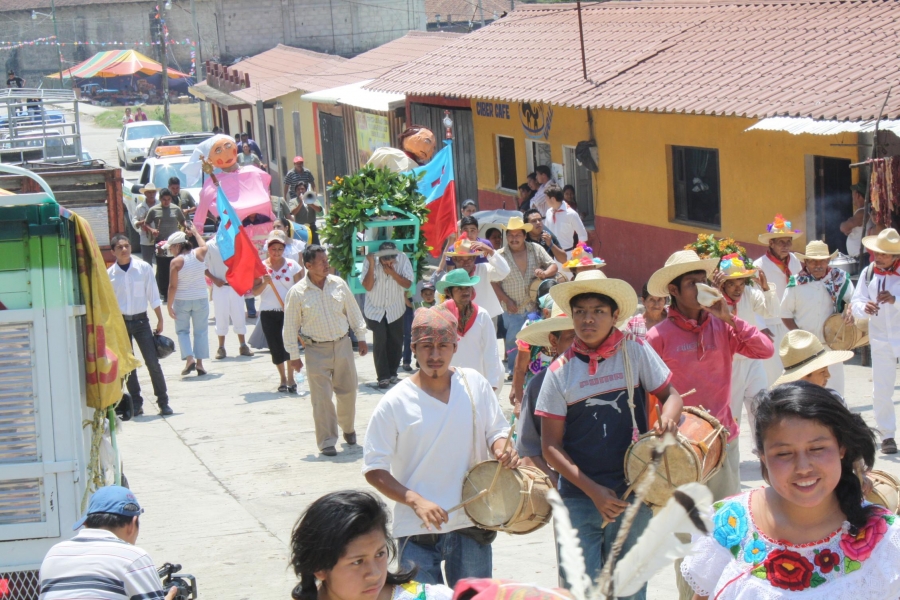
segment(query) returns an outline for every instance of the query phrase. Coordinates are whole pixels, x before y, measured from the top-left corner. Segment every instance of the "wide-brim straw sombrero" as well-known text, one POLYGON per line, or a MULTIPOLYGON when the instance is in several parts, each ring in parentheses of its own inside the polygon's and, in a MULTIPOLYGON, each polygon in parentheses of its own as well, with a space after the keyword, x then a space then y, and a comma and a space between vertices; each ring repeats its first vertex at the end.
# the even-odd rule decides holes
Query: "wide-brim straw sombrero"
POLYGON ((889 228, 882 231, 878 234, 874 236, 867 236, 862 238, 862 243, 865 248, 874 252, 897 255, 900 254, 900 234, 894 228, 889 228))
POLYGON ((579 294, 588 293, 598 293, 608 296, 614 300, 618 306, 619 316, 615 327, 621 327, 633 316, 637 308, 638 302, 637 295, 632 287, 624 280, 607 278, 603 272, 598 270, 591 270, 578 273, 573 281, 562 283, 552 287, 549 294, 565 315, 571 315, 571 299, 579 294))
POLYGON ((776 386, 785 383, 797 381, 810 374, 825 367, 847 361, 855 355, 852 351, 835 351, 827 349, 814 334, 803 330, 792 330, 785 335, 780 345, 779 353, 784 369, 783 373, 772 385, 776 386))
POLYGON ((721 258, 718 266, 719 272, 723 273, 725 278, 729 280, 747 278, 755 276, 758 269, 747 268, 742 256, 736 253, 732 253, 721 258))
POLYGON ((826 242, 815 240, 808 243, 805 250, 806 254, 794 253, 797 258, 801 261, 812 260, 833 260, 838 254, 837 250, 830 254, 826 242))
POLYGON ((530 324, 521 330, 516 336, 517 339, 530 345, 536 347, 548 347, 550 344, 549 334, 553 332, 560 332, 574 329, 574 323, 571 317, 564 314, 558 304, 554 303, 551 309, 551 317, 530 324))
POLYGON ((701 259, 694 250, 683 250, 673 253, 666 262, 664 267, 656 271, 651 277, 647 285, 649 294, 658 297, 669 297, 668 285, 676 278, 690 272, 704 270, 709 278, 718 265, 719 259, 715 258, 701 259))

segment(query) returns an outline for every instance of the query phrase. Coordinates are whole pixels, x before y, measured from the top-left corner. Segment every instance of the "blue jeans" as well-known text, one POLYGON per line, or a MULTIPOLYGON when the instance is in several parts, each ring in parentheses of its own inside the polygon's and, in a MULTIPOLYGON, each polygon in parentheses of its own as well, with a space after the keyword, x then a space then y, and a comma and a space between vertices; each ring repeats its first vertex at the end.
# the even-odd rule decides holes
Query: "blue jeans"
POLYGON ((438 535, 438 542, 435 546, 421 545, 411 541, 410 537, 401 537, 397 541, 400 552, 398 561, 402 568, 408 568, 415 564, 418 568, 416 581, 429 584, 437 584, 444 583, 452 588, 462 578, 490 578, 492 574, 492 552, 491 545, 481 545, 476 541, 457 532, 453 532, 438 535), (441 561, 444 561, 447 579, 445 583, 441 568, 441 561))
POLYGON ((182 360, 192 356, 196 359, 209 359, 208 327, 209 311, 209 303, 207 298, 193 300, 184 300, 174 299, 172 305, 175 316, 176 331, 182 360), (193 326, 193 344, 191 333, 193 326))
POLYGON ((412 356, 411 349, 411 330, 414 314, 412 307, 407 307, 404 317, 403 336, 403 342, 402 365, 411 365, 411 360, 412 356))
MULTIPOLYGON (((590 498, 579 497, 577 498, 563 498, 563 502, 568 510, 572 525, 577 531, 585 562, 585 571, 592 581, 596 581, 600 573, 617 535, 622 521, 622 515, 602 529, 603 518, 590 498)), ((633 522, 619 559, 625 556, 643 532, 652 517, 652 510, 643 502, 633 522)), ((646 600, 646 583, 641 591, 626 598, 619 596, 619 600, 646 600)), ((568 588, 564 570, 560 565, 559 571, 564 587, 568 588)))
POLYGON ((508 372, 513 373, 516 359, 518 352, 516 342, 516 335, 521 331, 527 316, 526 314, 512 314, 504 312, 502 316, 506 330, 504 342, 508 372))

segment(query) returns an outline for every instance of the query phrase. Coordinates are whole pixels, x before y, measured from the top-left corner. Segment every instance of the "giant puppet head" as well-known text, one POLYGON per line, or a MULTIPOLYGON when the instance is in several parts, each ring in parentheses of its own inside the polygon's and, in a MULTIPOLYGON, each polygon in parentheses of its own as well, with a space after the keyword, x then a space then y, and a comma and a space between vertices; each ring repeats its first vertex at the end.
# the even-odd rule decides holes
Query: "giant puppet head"
POLYGON ((222 138, 216 140, 208 152, 207 159, 213 166, 222 170, 228 170, 236 164, 238 152, 235 140, 227 136, 222 136, 222 138))
POLYGON ((398 137, 400 148, 420 165, 423 165, 429 162, 435 154, 437 147, 436 139, 432 131, 420 125, 412 125, 402 132, 398 137))

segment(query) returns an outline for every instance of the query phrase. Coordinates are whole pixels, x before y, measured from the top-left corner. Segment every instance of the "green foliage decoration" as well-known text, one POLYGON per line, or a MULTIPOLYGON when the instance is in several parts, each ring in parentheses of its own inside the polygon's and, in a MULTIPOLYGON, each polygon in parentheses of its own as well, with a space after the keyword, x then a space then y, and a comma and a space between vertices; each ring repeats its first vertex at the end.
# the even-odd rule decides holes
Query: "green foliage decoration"
MULTIPOLYGON (((419 191, 416 177, 410 174, 395 173, 385 168, 378 168, 367 165, 354 174, 343 177, 338 176, 329 184, 330 209, 322 236, 323 240, 330 245, 329 262, 342 277, 347 278, 353 270, 355 262, 352 244, 355 235, 365 229, 365 223, 381 216, 398 216, 394 213, 381 210, 384 203, 411 213, 424 223, 429 212, 424 197, 419 191)), ((431 247, 426 244, 420 225, 420 234, 413 253, 406 247, 408 257, 416 260, 417 270, 416 277, 417 281, 423 276, 426 258, 431 247)), ((393 228, 393 239, 411 238, 414 234, 412 225, 393 228)))

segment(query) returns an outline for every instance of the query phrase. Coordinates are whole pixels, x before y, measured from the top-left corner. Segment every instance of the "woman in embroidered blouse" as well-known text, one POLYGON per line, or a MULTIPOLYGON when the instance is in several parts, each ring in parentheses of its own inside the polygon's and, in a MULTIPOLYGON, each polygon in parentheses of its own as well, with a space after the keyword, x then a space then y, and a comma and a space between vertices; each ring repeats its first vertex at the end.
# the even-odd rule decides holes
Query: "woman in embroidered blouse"
POLYGON ((827 389, 802 381, 775 387, 764 394, 757 408, 756 446, 759 453, 763 476, 770 487, 750 491, 715 504, 714 532, 695 541, 693 553, 683 562, 682 573, 695 592, 694 600, 715 599, 850 598, 857 600, 900 599, 900 524, 886 508, 864 502, 860 481, 853 469, 853 462, 862 458, 871 467, 875 456, 875 436, 859 415, 850 412, 827 389))
POLYGON ((387 528, 389 517, 383 502, 372 494, 358 491, 340 491, 325 495, 311 504, 295 525, 291 538, 291 564, 300 581, 291 594, 292 600, 450 600, 453 593, 450 588, 442 585, 421 584, 412 580, 414 570, 389 571, 388 567, 396 552, 395 543, 387 528))

